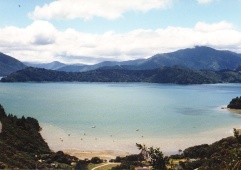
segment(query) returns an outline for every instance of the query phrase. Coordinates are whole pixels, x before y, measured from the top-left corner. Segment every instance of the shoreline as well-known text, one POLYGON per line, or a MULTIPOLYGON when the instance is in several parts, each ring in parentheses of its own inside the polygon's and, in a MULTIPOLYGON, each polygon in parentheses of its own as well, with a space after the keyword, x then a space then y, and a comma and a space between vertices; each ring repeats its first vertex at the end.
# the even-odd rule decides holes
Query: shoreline
POLYGON ((241 114, 241 110, 240 109, 236 109, 224 108, 225 109, 232 113, 239 114, 240 115, 241 114))
POLYGON ((63 150, 63 152, 72 156, 74 156, 78 158, 83 160, 85 159, 89 159, 89 160, 94 157, 98 157, 104 160, 107 160, 114 159, 118 156, 119 156, 123 157, 132 154, 128 152, 117 151, 111 150, 95 151, 84 151, 72 149, 66 149, 68 150, 63 150))
POLYGON ((124 156, 132 154, 136 154, 140 153, 135 144, 137 143, 144 144, 148 147, 160 147, 160 150, 166 155, 177 154, 179 149, 183 150, 189 147, 197 145, 206 144, 210 144, 229 136, 233 136, 233 128, 240 128, 241 124, 234 126, 229 126, 212 130, 199 133, 196 134, 192 134, 169 136, 161 138, 147 138, 141 139, 137 138, 127 139, 120 139, 114 142, 108 138, 94 140, 90 137, 83 140, 76 136, 67 134, 63 131, 57 133, 61 136, 57 136, 51 135, 51 128, 42 127, 44 128, 40 133, 48 144, 51 150, 56 151, 62 151, 70 155, 78 157, 80 159, 90 159, 96 156, 106 160, 112 159, 117 157, 115 156, 124 156), (59 139, 56 141, 57 137, 59 139))

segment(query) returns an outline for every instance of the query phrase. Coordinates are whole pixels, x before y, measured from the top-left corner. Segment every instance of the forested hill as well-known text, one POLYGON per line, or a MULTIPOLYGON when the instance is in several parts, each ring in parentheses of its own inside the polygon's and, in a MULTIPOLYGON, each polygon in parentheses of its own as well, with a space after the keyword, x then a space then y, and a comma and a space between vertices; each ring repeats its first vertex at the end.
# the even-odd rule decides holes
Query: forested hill
POLYGON ((0 121, 2 125, 2 130, 0 133, 0 169, 55 169, 53 168, 62 169, 73 169, 72 162, 75 162, 75 168, 78 169, 85 168, 87 164, 85 161, 82 161, 75 157, 65 154, 61 151, 56 152, 52 152, 44 140, 39 132, 41 129, 37 120, 33 118, 27 117, 18 118, 11 114, 7 115, 4 109, 0 103, 0 121))
POLYGON ((23 168, 35 168, 35 164, 34 160, 36 155, 43 154, 50 154, 51 152, 47 144, 43 139, 39 133, 40 127, 37 120, 32 118, 27 118, 23 117, 19 119, 15 116, 11 115, 6 115, 4 108, 0 104, 0 120, 2 124, 2 131, 0 134, 0 152, 1 150, 0 159, 0 169, 5 168, 16 168, 14 167, 23 168))
POLYGON ((9 75, 9 74, 18 70, 20 70, 26 67, 23 63, 14 58, 9 56, 2 53, 0 53, 0 76, 4 76, 9 75))
POLYGON ((173 67, 163 67, 158 69, 148 70, 135 70, 113 69, 100 69, 84 72, 63 72, 38 68, 29 67, 25 69, 15 72, 6 77, 1 80, 3 82, 61 82, 65 81, 70 82, 74 81, 81 82, 138 82, 161 83, 184 84, 198 84, 221 83, 225 82, 234 83, 241 83, 241 75, 239 72, 229 71, 203 71, 193 70, 181 67, 175 66, 173 67))

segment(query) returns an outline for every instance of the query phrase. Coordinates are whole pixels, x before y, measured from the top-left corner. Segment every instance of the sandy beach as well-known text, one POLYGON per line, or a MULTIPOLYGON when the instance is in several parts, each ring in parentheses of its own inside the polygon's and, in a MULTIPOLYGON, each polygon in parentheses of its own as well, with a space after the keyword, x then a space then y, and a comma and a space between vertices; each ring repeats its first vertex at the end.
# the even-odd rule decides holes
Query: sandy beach
POLYGON ((236 114, 240 114, 241 116, 241 110, 236 109, 224 108, 226 109, 230 112, 236 114))
MULTIPOLYGON (((154 147, 158 147, 162 150, 165 155, 177 154, 179 149, 183 150, 189 147, 202 144, 210 144, 228 136, 233 136, 233 128, 239 129, 241 126, 241 124, 231 125, 221 127, 205 131, 197 131, 197 133, 175 134, 176 135, 171 134, 167 136, 152 137, 144 136, 131 136, 124 138, 118 138, 118 134, 113 134, 113 136, 106 136, 106 134, 100 135, 97 139, 97 137, 90 134, 78 135, 80 134, 69 134, 64 130, 58 127, 48 124, 43 124, 43 129, 41 133, 43 137, 49 145, 52 150, 57 151, 61 150, 69 154, 77 157, 81 159, 90 158, 97 156, 103 159, 107 159, 107 160, 115 158, 117 156, 123 156, 131 154, 136 154, 140 152, 136 147, 136 143, 144 144, 148 147, 152 146, 154 147)), ((239 116, 240 111, 227 109, 235 116, 239 116)), ((226 106, 221 106, 215 109, 221 111, 227 110, 226 106)), ((191 127, 195 129, 197 127, 191 127)))
POLYGON ((108 160, 116 158, 118 156, 125 156, 131 154, 127 152, 115 151, 108 150, 98 151, 86 151, 74 150, 70 149, 68 150, 64 150, 63 152, 68 154, 72 156, 76 156, 78 158, 83 160, 84 159, 91 159, 93 157, 98 157, 105 160, 108 160))
POLYGON ((183 150, 191 146, 202 144, 210 144, 223 138, 233 135, 233 128, 240 128, 240 125, 234 126, 230 126, 190 135, 180 135, 170 136, 162 138, 137 138, 123 139, 119 139, 115 141, 109 138, 94 139, 93 137, 89 136, 83 139, 73 134, 66 134, 64 131, 50 125, 44 126, 41 132, 42 136, 49 145, 52 150, 57 151, 62 150, 64 152, 82 159, 88 158, 89 159, 95 156, 108 160, 116 157, 117 156, 124 156, 130 154, 135 154, 140 153, 135 144, 138 143, 144 144, 149 147, 151 146, 158 147, 163 151, 165 155, 176 154, 180 148, 183 150), (55 135, 51 135, 51 132, 55 131, 55 135))

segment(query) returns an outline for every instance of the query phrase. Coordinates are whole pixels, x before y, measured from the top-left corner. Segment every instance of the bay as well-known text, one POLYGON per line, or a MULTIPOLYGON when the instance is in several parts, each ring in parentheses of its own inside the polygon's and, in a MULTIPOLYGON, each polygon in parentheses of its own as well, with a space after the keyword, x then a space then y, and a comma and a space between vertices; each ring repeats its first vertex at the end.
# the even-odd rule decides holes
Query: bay
POLYGON ((229 103, 231 99, 241 94, 241 84, 225 84, 191 85, 153 84, 143 83, 0 83, 0 102, 4 107, 7 113, 11 113, 21 117, 22 115, 37 118, 43 128, 43 134, 52 149, 56 150, 65 149, 96 150, 106 149, 117 150, 134 151, 135 143, 146 143, 150 145, 161 146, 165 150, 176 150, 191 144, 197 144, 201 142, 211 142, 222 137, 232 135, 232 127, 239 127, 241 124, 241 116, 226 109, 220 109, 229 103))

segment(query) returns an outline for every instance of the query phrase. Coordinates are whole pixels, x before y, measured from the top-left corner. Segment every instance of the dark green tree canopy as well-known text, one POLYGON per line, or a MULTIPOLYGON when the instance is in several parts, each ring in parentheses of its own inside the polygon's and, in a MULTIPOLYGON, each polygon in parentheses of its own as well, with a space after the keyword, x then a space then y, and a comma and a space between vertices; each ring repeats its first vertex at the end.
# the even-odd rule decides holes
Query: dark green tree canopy
POLYGON ((239 97, 233 98, 227 107, 231 109, 241 109, 241 96, 239 97))

